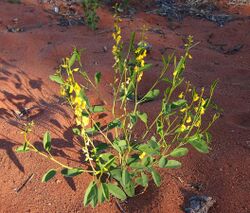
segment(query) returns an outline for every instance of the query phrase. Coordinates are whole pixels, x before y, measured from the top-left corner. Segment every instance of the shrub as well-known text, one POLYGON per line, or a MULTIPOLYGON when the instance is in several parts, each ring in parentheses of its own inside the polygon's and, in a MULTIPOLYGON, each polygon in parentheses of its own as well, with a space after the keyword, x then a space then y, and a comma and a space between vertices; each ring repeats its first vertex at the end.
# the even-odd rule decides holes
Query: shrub
POLYGON ((99 18, 96 12, 100 5, 98 0, 82 0, 82 5, 84 12, 85 22, 91 29, 95 30, 97 28, 97 24, 99 20, 99 18))
MULTIPOLYGON (((30 141, 28 137, 33 124, 29 123, 23 131, 25 142, 17 151, 22 152, 33 151, 61 166, 61 175, 68 177, 72 177, 86 172, 93 177, 85 192, 84 201, 85 206, 90 204, 94 207, 98 204, 109 200, 111 195, 121 200, 135 196, 137 187, 143 189, 142 193, 147 189, 150 179, 159 187, 161 182, 161 177, 158 170, 162 168, 172 169, 181 167, 180 157, 187 155, 191 146, 200 153, 208 153, 211 136, 208 131, 210 127, 218 117, 216 113, 206 126, 202 121, 209 108, 216 84, 216 81, 212 84, 209 94, 205 95, 204 87, 199 91, 189 82, 185 82, 183 75, 187 60, 191 59, 190 50, 193 46, 192 36, 188 38, 184 55, 178 59, 174 54, 162 58, 163 67, 157 79, 146 94, 139 94, 138 89, 145 71, 152 66, 145 61, 148 52, 142 35, 142 41, 135 45, 135 33, 131 34, 129 48, 125 50, 121 35, 120 21, 119 17, 115 17, 114 31, 113 36, 115 42, 112 51, 115 60, 114 67, 113 98, 112 109, 107 108, 107 106, 91 105, 86 90, 87 88, 99 93, 98 88, 102 77, 100 72, 96 73, 92 81, 87 72, 82 68, 80 52, 75 49, 70 58, 65 58, 54 75, 50 76, 50 79, 60 85, 60 92, 74 113, 76 127, 72 130, 77 137, 81 139, 82 151, 85 156, 84 166, 90 169, 76 168, 62 164, 50 154, 52 140, 48 131, 43 135, 43 151, 37 149, 30 141), (161 106, 158 110, 157 115, 153 118, 141 109, 142 104, 161 98, 161 106), (112 119, 106 127, 94 120, 94 115, 108 110, 112 111, 112 119), (77 72, 83 77, 85 84, 81 85, 74 79, 77 72), (98 134, 104 143, 94 144, 92 136, 98 134), (162 81, 167 87, 161 92, 157 87, 162 81), (139 135, 135 134, 138 124, 142 130, 139 135), (109 132, 113 133, 113 139, 107 136, 109 132), (181 92, 177 92, 177 88, 182 88, 186 88, 181 92), (166 72, 173 68, 173 73, 166 72)), ((56 175, 59 169, 49 169, 42 178, 42 182, 47 182, 56 175)))

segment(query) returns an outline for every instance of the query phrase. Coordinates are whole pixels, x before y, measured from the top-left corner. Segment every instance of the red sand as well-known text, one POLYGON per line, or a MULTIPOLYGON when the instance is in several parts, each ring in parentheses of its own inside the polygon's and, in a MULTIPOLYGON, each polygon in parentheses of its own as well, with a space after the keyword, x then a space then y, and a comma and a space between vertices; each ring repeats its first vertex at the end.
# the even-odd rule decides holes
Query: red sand
MULTIPOLYGON (((67 28, 56 25, 56 16, 46 12, 40 4, 30 4, 34 1, 26 1, 26 4, 11 4, 0 1, 0 8, 0 120, 0 160, 1 164, 0 183, 1 187, 0 198, 0 212, 119 212, 114 200, 95 209, 83 208, 82 203, 84 192, 91 177, 87 175, 82 175, 72 179, 66 179, 59 175, 49 183, 43 184, 40 180, 45 171, 56 166, 34 153, 18 154, 13 150, 23 142, 17 119, 12 114, 21 107, 32 108, 31 115, 36 124, 32 140, 39 145, 42 135, 47 129, 52 132, 54 153, 65 162, 71 162, 71 165, 80 165, 79 146, 73 141, 70 129, 72 122, 69 110, 58 102, 58 86, 48 80, 48 76, 54 72, 62 57, 68 56, 74 46, 87 49, 82 59, 87 70, 92 74, 99 69, 103 73, 104 81, 102 85, 103 97, 110 99, 110 90, 107 83, 112 80, 112 66, 113 62, 111 54, 112 41, 111 32, 113 24, 112 15, 107 8, 103 8, 98 11, 101 20, 98 31, 94 32, 83 26, 75 26, 67 28), (17 26, 26 28, 25 32, 13 33, 6 31, 6 25, 14 25, 13 18, 18 18, 17 26), (17 194, 15 190, 33 173, 33 178, 17 194), (108 48, 108 53, 103 52, 104 45, 108 48)), ((145 77, 144 86, 148 87, 159 70, 159 57, 164 48, 169 53, 175 48, 178 54, 183 52, 183 44, 182 39, 191 34, 200 44, 192 50, 193 60, 188 64, 185 77, 198 87, 205 86, 207 89, 214 79, 219 79, 219 83, 214 100, 224 111, 223 115, 211 130, 213 137, 212 149, 209 155, 202 155, 192 151, 183 161, 183 168, 178 170, 165 170, 161 171, 163 178, 162 186, 158 188, 152 185, 144 195, 128 200, 126 207, 126 212, 165 212, 176 213, 181 212, 186 200, 193 194, 203 194, 211 196, 218 201, 210 212, 227 213, 245 213, 250 212, 249 194, 250 190, 250 88, 250 19, 245 18, 230 23, 223 27, 219 27, 212 23, 187 17, 182 23, 170 23, 165 18, 140 12, 134 16, 133 20, 123 19, 123 26, 124 36, 128 41, 128 36, 131 31, 138 31, 144 24, 150 29, 162 29, 164 35, 148 31, 148 41, 154 47, 149 56, 151 62, 155 65, 150 74, 145 77), (244 45, 241 50, 231 55, 224 54, 217 50, 219 44, 224 44, 225 51, 240 44, 244 45), (200 191, 190 187, 195 184, 202 185, 200 191)), ((148 103, 145 107, 147 111, 155 107, 153 103, 148 103)), ((243 7, 241 14, 250 15, 249 10, 243 7)))

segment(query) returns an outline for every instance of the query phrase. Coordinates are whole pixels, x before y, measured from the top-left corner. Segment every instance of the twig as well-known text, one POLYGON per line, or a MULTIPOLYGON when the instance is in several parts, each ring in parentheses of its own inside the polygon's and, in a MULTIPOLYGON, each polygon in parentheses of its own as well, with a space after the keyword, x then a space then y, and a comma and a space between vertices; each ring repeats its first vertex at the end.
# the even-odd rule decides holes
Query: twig
POLYGON ((115 199, 116 206, 117 206, 121 213, 126 213, 124 209, 122 207, 117 199, 115 199))
POLYGON ((34 174, 33 172, 31 175, 29 175, 27 179, 23 182, 21 186, 15 189, 14 189, 17 193, 22 190, 23 187, 33 178, 34 174))

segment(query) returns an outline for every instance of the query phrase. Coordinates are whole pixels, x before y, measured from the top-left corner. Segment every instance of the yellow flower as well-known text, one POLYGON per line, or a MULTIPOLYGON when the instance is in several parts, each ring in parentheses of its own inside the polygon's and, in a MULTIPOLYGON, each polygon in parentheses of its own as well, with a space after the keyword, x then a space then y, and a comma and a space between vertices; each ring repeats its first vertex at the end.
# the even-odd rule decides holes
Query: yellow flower
POLYGON ((116 44, 119 44, 121 40, 121 36, 119 34, 116 39, 116 44))
POLYGON ((82 109, 79 107, 78 106, 75 110, 75 114, 77 117, 81 117, 82 115, 82 109))
POLYGON ((141 50, 141 48, 139 46, 135 51, 136 54, 139 54, 141 50))
POLYGON ((83 117, 77 117, 76 120, 76 125, 79 126, 80 126, 80 125, 84 127, 88 125, 89 123, 89 118, 85 116, 81 116, 83 117))
POLYGON ((138 75, 137 80, 137 82, 140 82, 142 78, 143 74, 143 72, 142 72, 138 75))
POLYGON ((136 61, 140 62, 144 57, 142 56, 144 55, 139 55, 136 59, 136 61))
POLYGON ((69 93, 71 94, 72 93, 74 88, 73 87, 71 84, 69 87, 69 93))
POLYGON ((186 130, 188 128, 183 124, 179 127, 179 131, 182 132, 186 130))
POLYGON ((200 127, 201 125, 201 120, 198 120, 195 124, 196 127, 200 127))
POLYGON ((206 99, 205 101, 202 97, 201 104, 203 107, 206 103, 206 99))
POLYGON ((196 102, 199 98, 199 97, 196 92, 193 97, 193 101, 196 102))
POLYGON ((112 53, 115 54, 116 54, 116 53, 118 49, 116 45, 114 45, 112 49, 112 53))
POLYGON ((181 99, 184 97, 183 92, 181 92, 178 97, 181 99))
POLYGON ((134 69, 135 72, 137 73, 139 69, 139 67, 137 66, 135 66, 134 69))
POLYGON ((146 153, 144 152, 138 157, 141 159, 143 159, 146 155, 146 153))
POLYGON ((79 92, 80 94, 81 88, 78 83, 75 82, 74 89, 75 92, 78 96, 79 92))
POLYGON ((177 70, 176 69, 173 73, 174 78, 177 74, 177 70))
POLYGON ((65 91, 64 87, 61 87, 60 93, 63 97, 64 96, 66 95, 66 91, 65 91))
POLYGON ((143 59, 141 62, 141 67, 144 67, 145 63, 145 61, 143 59))
POLYGON ((73 104, 80 106, 82 102, 82 98, 78 96, 76 96, 73 102, 73 104))
POLYGON ((76 124, 77 126, 81 125, 81 122, 79 118, 76 118, 76 124))
POLYGON ((78 72, 79 70, 79 68, 77 68, 73 69, 74 72, 78 72))
POLYGON ((192 121, 191 116, 189 116, 186 121, 186 123, 190 123, 192 121))
POLYGON ((87 116, 83 116, 82 119, 82 124, 83 126, 87 126, 89 123, 89 118, 87 116))
POLYGON ((201 107, 200 112, 200 113, 202 116, 205 112, 205 108, 203 107, 201 107))
POLYGON ((179 111, 182 112, 182 113, 186 111, 187 109, 188 108, 184 108, 179 111))

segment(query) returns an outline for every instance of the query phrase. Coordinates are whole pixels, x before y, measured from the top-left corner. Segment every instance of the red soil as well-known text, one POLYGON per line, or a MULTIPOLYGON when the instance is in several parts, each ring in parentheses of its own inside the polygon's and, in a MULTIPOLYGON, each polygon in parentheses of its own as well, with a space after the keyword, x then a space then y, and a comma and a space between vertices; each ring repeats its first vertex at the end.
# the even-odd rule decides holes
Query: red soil
MULTIPOLYGON (((47 129, 51 131, 53 138, 53 152, 64 162, 75 166, 80 165, 81 158, 78 145, 72 142, 70 128, 73 124, 72 117, 67 108, 58 102, 58 87, 47 78, 54 72, 62 57, 68 56, 74 46, 86 49, 83 58, 84 66, 92 74, 99 69, 103 74, 102 96, 110 100, 110 89, 107 82, 112 81, 112 66, 113 62, 111 54, 112 42, 111 33, 113 24, 111 12, 107 8, 103 8, 98 11, 101 20, 98 30, 94 32, 83 26, 72 26, 68 28, 58 26, 56 16, 45 11, 42 5, 27 0, 22 4, 11 4, 0 1, 0 132, 0 160, 1 164, 0 183, 1 187, 0 198, 0 212, 119 212, 114 200, 96 208, 83 208, 82 201, 86 187, 91 178, 87 175, 82 175, 72 179, 66 179, 58 175, 50 182, 46 184, 41 183, 41 176, 48 170, 56 166, 34 153, 18 154, 13 150, 24 141, 20 133, 20 122, 14 117, 14 112, 22 107, 32 108, 31 115, 36 124, 32 139, 37 145, 41 145, 41 136, 47 129), (26 28, 24 32, 14 33, 5 31, 7 25, 26 28), (35 175, 17 194, 16 190, 31 174, 35 175), (104 45, 108 48, 108 52, 103 52, 104 45), (14 18, 18 18, 17 23, 12 22, 14 18)), ((196 194, 203 194, 211 196, 218 201, 210 212, 227 213, 245 213, 250 212, 249 194, 250 190, 250 87, 250 19, 244 18, 227 24, 223 27, 219 27, 213 23, 187 17, 182 23, 168 22, 165 18, 140 12, 131 19, 124 19, 122 26, 124 37, 128 40, 130 31, 139 31, 144 24, 149 29, 148 40, 153 47, 149 57, 154 66, 151 72, 145 78, 144 84, 145 88, 150 86, 152 80, 159 71, 160 63, 159 57, 162 52, 170 53, 175 48, 178 54, 183 52, 183 38, 192 35, 199 44, 192 51, 193 59, 188 65, 185 75, 195 86, 208 88, 214 79, 219 79, 219 84, 214 97, 215 102, 224 110, 223 115, 211 130, 213 137, 210 154, 204 155, 192 152, 182 160, 184 168, 177 170, 162 170, 163 181, 160 188, 151 185, 145 194, 129 200, 125 208, 127 212, 182 212, 183 207, 190 196, 196 194), (233 54, 223 54, 239 45, 244 45, 241 49, 233 54), (164 34, 155 34, 154 29, 160 29, 164 34), (201 186, 198 191, 193 185, 201 186), (220 52, 219 45, 225 48, 220 52)), ((145 104, 145 110, 153 111, 157 102, 145 104)), ((244 7, 242 14, 250 15, 250 10, 244 7)), ((98 97, 93 97, 93 101, 99 101, 98 97)))

